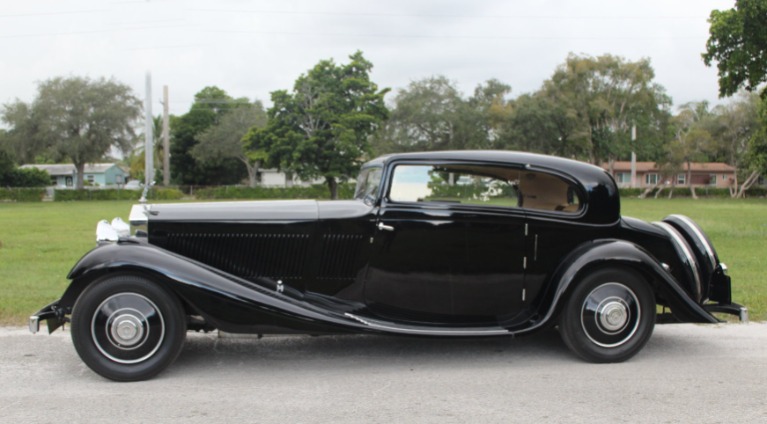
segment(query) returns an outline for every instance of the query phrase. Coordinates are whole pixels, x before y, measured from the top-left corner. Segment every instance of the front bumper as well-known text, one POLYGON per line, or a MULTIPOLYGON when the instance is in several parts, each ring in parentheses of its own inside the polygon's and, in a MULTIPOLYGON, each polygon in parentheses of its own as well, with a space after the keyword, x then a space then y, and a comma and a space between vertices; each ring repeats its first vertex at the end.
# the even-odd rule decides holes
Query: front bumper
POLYGON ((61 326, 66 322, 65 311, 58 307, 59 300, 48 305, 29 317, 28 325, 30 332, 34 334, 38 332, 39 330, 40 321, 46 321, 49 333, 51 333, 61 326))

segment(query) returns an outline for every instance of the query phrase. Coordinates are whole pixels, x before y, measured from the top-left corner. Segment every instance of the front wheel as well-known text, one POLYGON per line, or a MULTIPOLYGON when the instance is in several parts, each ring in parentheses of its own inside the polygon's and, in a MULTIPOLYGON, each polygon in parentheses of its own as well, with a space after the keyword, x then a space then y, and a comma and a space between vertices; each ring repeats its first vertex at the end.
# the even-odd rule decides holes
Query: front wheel
POLYGON ((572 351, 585 360, 600 363, 621 362, 630 358, 642 349, 651 336, 655 321, 655 300, 652 290, 644 280, 631 271, 617 268, 607 268, 593 272, 580 281, 566 301, 564 309, 560 317, 559 328, 564 342, 572 351))
POLYGON ((151 281, 141 276, 129 274, 111 275, 93 283, 82 293, 75 304, 72 314, 72 339, 79 356, 92 370, 104 377, 119 381, 135 381, 151 378, 163 370, 173 362, 181 351, 186 333, 185 315, 181 306, 176 298, 151 281))

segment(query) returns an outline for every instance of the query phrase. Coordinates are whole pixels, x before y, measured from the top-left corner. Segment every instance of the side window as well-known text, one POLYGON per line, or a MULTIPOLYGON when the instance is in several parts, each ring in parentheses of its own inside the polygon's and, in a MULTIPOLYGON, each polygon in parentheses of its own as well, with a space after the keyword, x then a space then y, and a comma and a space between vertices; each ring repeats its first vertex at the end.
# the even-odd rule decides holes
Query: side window
POLYGON ((371 168, 363 169, 358 176, 354 196, 355 199, 364 200, 368 197, 376 197, 380 185, 382 173, 382 168, 378 167, 371 168))
POLYGON ((510 168, 469 165, 400 165, 395 168, 389 198, 393 202, 419 202, 448 203, 511 207, 518 207, 518 198, 514 180, 508 178, 517 171, 510 168))
POLYGON ((555 211, 572 213, 579 211, 582 204, 579 193, 575 186, 556 176, 536 171, 530 171, 517 167, 488 166, 456 164, 434 165, 416 165, 404 164, 395 166, 388 198, 393 202, 418 202, 447 203, 555 211))
POLYGON ((574 213, 580 210, 582 203, 579 193, 575 186, 556 176, 540 172, 534 172, 522 171, 520 175, 518 187, 520 192, 520 206, 529 209, 553 211, 566 212, 574 213))

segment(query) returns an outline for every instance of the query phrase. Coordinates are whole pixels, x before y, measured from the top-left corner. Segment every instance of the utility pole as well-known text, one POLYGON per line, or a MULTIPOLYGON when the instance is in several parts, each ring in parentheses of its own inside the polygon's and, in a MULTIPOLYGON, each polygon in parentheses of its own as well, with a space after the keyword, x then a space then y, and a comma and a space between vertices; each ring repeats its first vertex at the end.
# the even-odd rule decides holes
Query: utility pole
POLYGON ((163 88, 163 125, 162 129, 163 147, 163 186, 170 186, 170 166, 169 127, 169 100, 168 87, 166 84, 163 88))
POLYGON ((145 111, 145 144, 144 148, 145 152, 145 187, 149 187, 152 183, 154 176, 154 160, 153 156, 154 144, 153 135, 154 128, 153 124, 152 107, 151 80, 151 74, 148 70, 146 74, 145 111))

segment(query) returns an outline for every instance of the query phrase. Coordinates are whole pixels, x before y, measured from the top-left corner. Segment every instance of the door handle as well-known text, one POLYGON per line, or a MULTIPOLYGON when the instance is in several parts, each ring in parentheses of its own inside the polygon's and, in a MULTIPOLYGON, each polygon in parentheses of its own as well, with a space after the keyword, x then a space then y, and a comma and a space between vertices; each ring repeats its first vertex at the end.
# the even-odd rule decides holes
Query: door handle
POLYGON ((392 226, 386 225, 381 222, 380 221, 377 225, 378 230, 383 231, 394 231, 394 227, 392 226))

